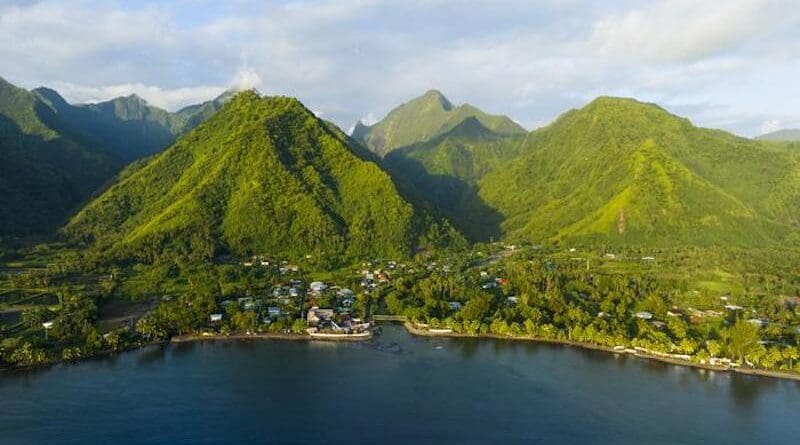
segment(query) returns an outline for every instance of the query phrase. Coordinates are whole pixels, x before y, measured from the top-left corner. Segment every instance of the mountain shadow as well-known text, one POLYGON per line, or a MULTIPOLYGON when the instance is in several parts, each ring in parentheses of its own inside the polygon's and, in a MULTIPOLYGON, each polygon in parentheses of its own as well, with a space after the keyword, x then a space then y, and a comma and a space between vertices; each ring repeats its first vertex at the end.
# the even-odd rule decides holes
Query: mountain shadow
POLYGON ((0 163, 0 234, 24 235, 52 230, 65 222, 69 213, 75 210, 75 206, 107 177, 111 175, 114 165, 105 155, 89 152, 60 136, 48 139, 36 134, 26 134, 16 122, 0 114, 0 155, 4 161, 0 163))
POLYGON ((430 203, 435 211, 448 218, 470 241, 481 242, 495 240, 502 236, 500 225, 504 218, 498 211, 487 204, 479 195, 477 186, 450 174, 437 174, 429 172, 423 163, 416 159, 404 156, 403 152, 411 147, 398 149, 388 155, 385 159, 384 165, 403 191, 416 201, 430 203))

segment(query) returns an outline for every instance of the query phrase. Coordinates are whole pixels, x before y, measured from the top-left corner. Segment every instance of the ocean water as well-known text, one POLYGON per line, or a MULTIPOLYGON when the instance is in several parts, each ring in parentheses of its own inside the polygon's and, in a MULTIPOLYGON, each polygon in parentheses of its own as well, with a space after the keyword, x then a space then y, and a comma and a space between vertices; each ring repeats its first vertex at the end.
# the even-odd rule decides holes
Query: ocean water
POLYGON ((32 371, 0 373, 0 444, 464 444, 791 444, 800 442, 800 383, 791 381, 709 372, 564 346, 482 339, 419 338, 408 335, 400 326, 388 325, 379 337, 366 343, 338 343, 270 341, 224 341, 158 346, 89 361, 32 371))

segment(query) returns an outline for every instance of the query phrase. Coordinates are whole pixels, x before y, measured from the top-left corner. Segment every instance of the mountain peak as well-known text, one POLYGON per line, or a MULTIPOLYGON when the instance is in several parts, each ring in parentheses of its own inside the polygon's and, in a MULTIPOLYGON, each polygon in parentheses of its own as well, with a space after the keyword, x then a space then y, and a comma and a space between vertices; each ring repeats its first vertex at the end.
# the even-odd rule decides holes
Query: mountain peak
POLYGON ((469 116, 463 120, 446 133, 442 135, 462 137, 473 139, 483 139, 488 137, 497 136, 492 130, 488 128, 475 116, 469 116))
POLYGON ((149 161, 146 168, 132 171, 129 177, 108 189, 74 218, 68 229, 71 235, 84 239, 105 239, 119 247, 120 259, 133 257, 151 261, 159 255, 181 254, 209 259, 220 250, 243 256, 265 252, 287 258, 299 258, 311 253, 316 257, 326 255, 336 262, 340 258, 402 257, 412 252, 413 242, 422 233, 415 221, 416 211, 397 191, 389 176, 374 163, 363 160, 349 147, 344 136, 328 130, 328 124, 316 117, 297 99, 278 96, 260 97, 251 90, 238 94, 188 136, 149 161), (147 248, 154 240, 165 240, 157 252, 147 248), (136 197, 134 205, 127 205, 132 197, 136 197), (245 188, 234 184, 249 184, 245 188))
POLYGON ((57 91, 47 87, 39 87, 30 91, 46 103, 52 107, 56 109, 62 109, 70 105, 66 101, 57 91))
POLYGON ((453 104, 438 90, 434 89, 430 89, 423 94, 423 96, 419 97, 420 100, 427 103, 436 103, 440 105, 445 111, 449 111, 453 108, 453 104))
POLYGON ((130 95, 123 97, 118 98, 118 99, 132 102, 140 103, 146 106, 147 102, 147 101, 140 96, 135 93, 131 93, 130 95))
POLYGON ((672 129, 691 124, 688 119, 675 115, 655 103, 643 102, 632 98, 604 96, 600 96, 593 100, 582 108, 570 110, 557 119, 554 125, 564 122, 574 122, 578 120, 591 121, 593 126, 607 126, 615 132, 628 133, 632 131, 646 131, 658 128, 665 129, 665 125, 672 129))
POLYGON ((424 94, 401 105, 389 112, 385 118, 373 125, 354 128, 354 137, 374 152, 382 156, 397 148, 428 140, 448 132, 469 117, 475 117, 481 125, 499 135, 526 134, 526 130, 505 116, 488 114, 470 105, 454 106, 439 90, 431 89, 424 94))

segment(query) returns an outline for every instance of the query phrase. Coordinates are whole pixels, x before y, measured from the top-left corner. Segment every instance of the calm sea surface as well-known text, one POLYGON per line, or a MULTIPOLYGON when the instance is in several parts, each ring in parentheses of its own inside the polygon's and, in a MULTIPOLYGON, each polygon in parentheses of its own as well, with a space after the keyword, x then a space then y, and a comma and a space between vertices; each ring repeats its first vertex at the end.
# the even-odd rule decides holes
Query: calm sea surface
POLYGON ((363 444, 505 444, 532 443, 575 444, 800 444, 800 384, 795 382, 713 373, 561 346, 491 340, 414 338, 398 326, 385 326, 382 336, 368 343, 350 344, 265 341, 198 343, 149 348, 112 357, 36 371, 0 374, 0 444, 363 444))

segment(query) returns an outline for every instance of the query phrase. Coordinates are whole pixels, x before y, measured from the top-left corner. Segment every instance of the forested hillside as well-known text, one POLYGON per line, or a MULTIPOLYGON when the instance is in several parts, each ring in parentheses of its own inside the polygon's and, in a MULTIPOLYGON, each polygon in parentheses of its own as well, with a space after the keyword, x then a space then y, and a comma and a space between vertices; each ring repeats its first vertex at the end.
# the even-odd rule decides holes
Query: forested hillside
POLYGON ((112 187, 81 211, 66 228, 72 237, 91 243, 94 250, 114 260, 127 259, 152 262, 164 257, 209 260, 219 254, 249 255, 256 254, 319 258, 321 263, 337 263, 346 258, 408 256, 414 248, 447 243, 460 237, 443 222, 437 222, 418 211, 400 196, 388 175, 375 164, 361 158, 349 146, 341 133, 332 130, 295 99, 282 97, 260 98, 255 92, 243 92, 227 104, 223 109, 160 155, 129 167, 112 187))
POLYGON ((115 172, 122 165, 119 161, 101 149, 81 144, 79 139, 63 132, 64 125, 53 111, 33 94, 0 79, 0 194, 0 237, 10 235, 26 235, 45 232, 53 230, 64 221, 68 213, 115 172))
POLYGON ((437 90, 430 90, 423 95, 397 107, 379 122, 371 126, 366 126, 358 122, 351 136, 381 156, 397 148, 431 139, 452 129, 469 117, 474 117, 487 128, 500 135, 524 134, 525 130, 506 116, 488 114, 468 104, 455 106, 437 90))
POLYGON ((550 126, 533 133, 528 137, 519 157, 486 175, 479 183, 481 199, 503 215, 502 230, 510 239, 535 241, 548 240, 572 240, 584 242, 625 244, 758 245, 765 243, 797 243, 800 239, 800 164, 796 154, 781 147, 742 138, 720 131, 697 128, 687 120, 670 114, 658 106, 633 100, 603 97, 581 109, 568 112, 550 126))
POLYGON ((51 234, 96 191, 130 161, 160 151, 217 111, 233 93, 228 92, 214 100, 188 107, 173 113, 149 105, 136 95, 93 104, 71 105, 54 90, 42 87, 29 92, 0 79, 0 153, 3 159, 0 174, 0 237, 51 234))

